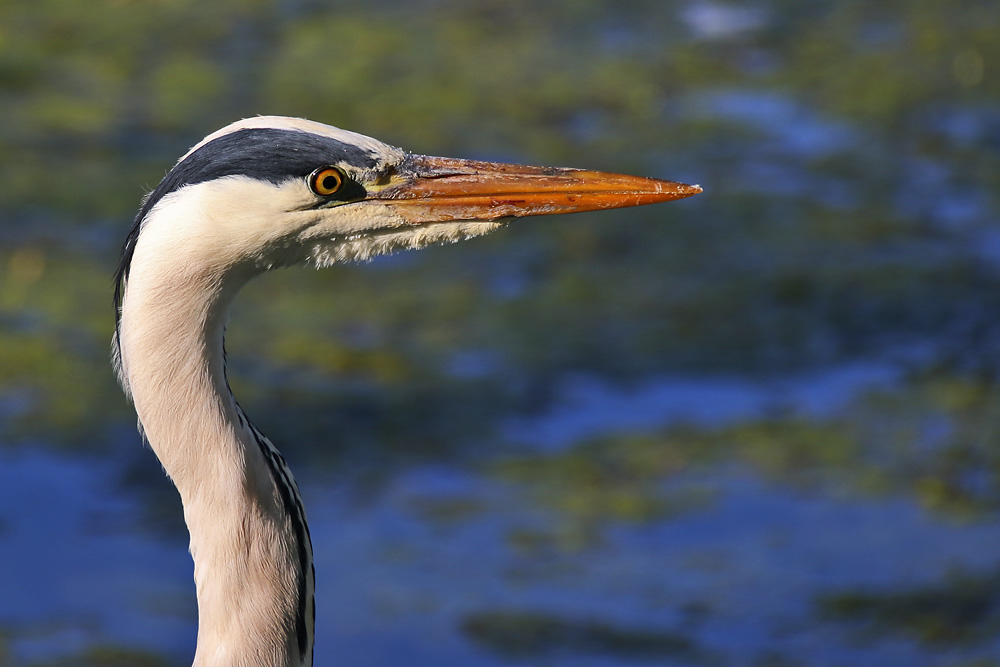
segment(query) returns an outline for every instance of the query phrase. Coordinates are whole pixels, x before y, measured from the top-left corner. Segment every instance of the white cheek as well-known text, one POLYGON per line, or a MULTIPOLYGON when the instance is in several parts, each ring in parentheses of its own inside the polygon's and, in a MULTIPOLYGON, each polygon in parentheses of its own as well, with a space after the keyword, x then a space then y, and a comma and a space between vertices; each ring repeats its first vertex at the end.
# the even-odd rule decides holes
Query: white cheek
POLYGON ((301 211, 313 201, 304 184, 290 182, 279 186, 243 177, 234 176, 185 187, 163 198, 144 222, 139 242, 154 256, 169 260, 182 259, 186 262, 207 269, 223 269, 250 263, 262 271, 281 261, 281 257, 267 257, 288 246, 283 240, 314 221, 316 215, 301 211))

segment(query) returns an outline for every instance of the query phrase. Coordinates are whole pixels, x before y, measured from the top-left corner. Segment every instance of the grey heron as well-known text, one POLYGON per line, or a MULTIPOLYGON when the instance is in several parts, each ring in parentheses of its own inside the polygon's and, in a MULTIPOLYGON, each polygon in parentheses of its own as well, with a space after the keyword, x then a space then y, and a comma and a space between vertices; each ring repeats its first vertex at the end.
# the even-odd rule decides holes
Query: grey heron
POLYGON ((116 328, 111 353, 122 386, 134 405, 141 431, 179 492, 190 537, 199 615, 194 665, 199 667, 234 666, 298 667, 312 664, 315 616, 312 547, 300 493, 284 458, 250 421, 233 396, 227 383, 223 338, 230 305, 239 289, 258 273, 299 263, 322 268, 335 262, 365 259, 396 250, 469 238, 497 230, 512 218, 649 204, 695 195, 701 188, 668 181, 576 169, 537 167, 415 155, 365 136, 306 120, 272 116, 240 120, 206 137, 183 156, 144 201, 124 244, 115 289, 116 328))

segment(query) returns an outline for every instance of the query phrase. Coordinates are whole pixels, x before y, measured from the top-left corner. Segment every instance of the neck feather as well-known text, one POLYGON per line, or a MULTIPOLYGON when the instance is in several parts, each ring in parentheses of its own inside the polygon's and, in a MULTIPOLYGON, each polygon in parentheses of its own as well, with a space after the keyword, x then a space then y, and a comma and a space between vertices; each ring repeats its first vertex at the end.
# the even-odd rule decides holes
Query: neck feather
POLYGON ((130 391, 144 434, 181 495, 194 563, 199 612, 198 644, 194 662, 196 666, 268 665, 296 667, 312 664, 313 622, 313 578, 311 544, 297 487, 279 452, 248 422, 229 390, 225 375, 223 337, 229 303, 250 275, 222 274, 208 262, 177 252, 159 252, 155 228, 145 229, 137 245, 122 305, 120 328, 122 375, 130 391))

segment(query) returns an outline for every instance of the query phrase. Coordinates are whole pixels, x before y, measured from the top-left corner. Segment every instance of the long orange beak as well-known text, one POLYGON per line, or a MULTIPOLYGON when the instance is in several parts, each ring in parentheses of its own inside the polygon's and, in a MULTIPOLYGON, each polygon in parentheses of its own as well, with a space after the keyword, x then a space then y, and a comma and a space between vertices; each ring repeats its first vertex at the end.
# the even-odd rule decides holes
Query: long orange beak
POLYGON ((402 180, 371 194, 370 198, 392 202, 396 210, 409 222, 415 224, 439 221, 462 220, 495 220, 501 218, 566 213, 644 205, 688 197, 703 192, 699 186, 649 178, 568 168, 541 167, 436 157, 412 155, 405 160, 397 174, 402 180))

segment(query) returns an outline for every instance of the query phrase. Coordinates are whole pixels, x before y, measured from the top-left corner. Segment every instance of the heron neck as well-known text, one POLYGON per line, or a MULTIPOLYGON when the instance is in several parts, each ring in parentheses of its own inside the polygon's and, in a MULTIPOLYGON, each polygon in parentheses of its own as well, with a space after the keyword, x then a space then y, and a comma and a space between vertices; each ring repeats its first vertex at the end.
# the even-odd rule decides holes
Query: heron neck
POLYGON ((121 341, 124 372, 144 434, 180 494, 190 538, 199 610, 198 642, 194 663, 197 667, 267 665, 298 667, 312 664, 313 608, 311 546, 296 485, 281 456, 245 418, 226 382, 223 337, 230 302, 249 276, 221 276, 181 256, 167 272, 162 263, 141 256, 146 249, 139 243, 122 306, 121 341))

